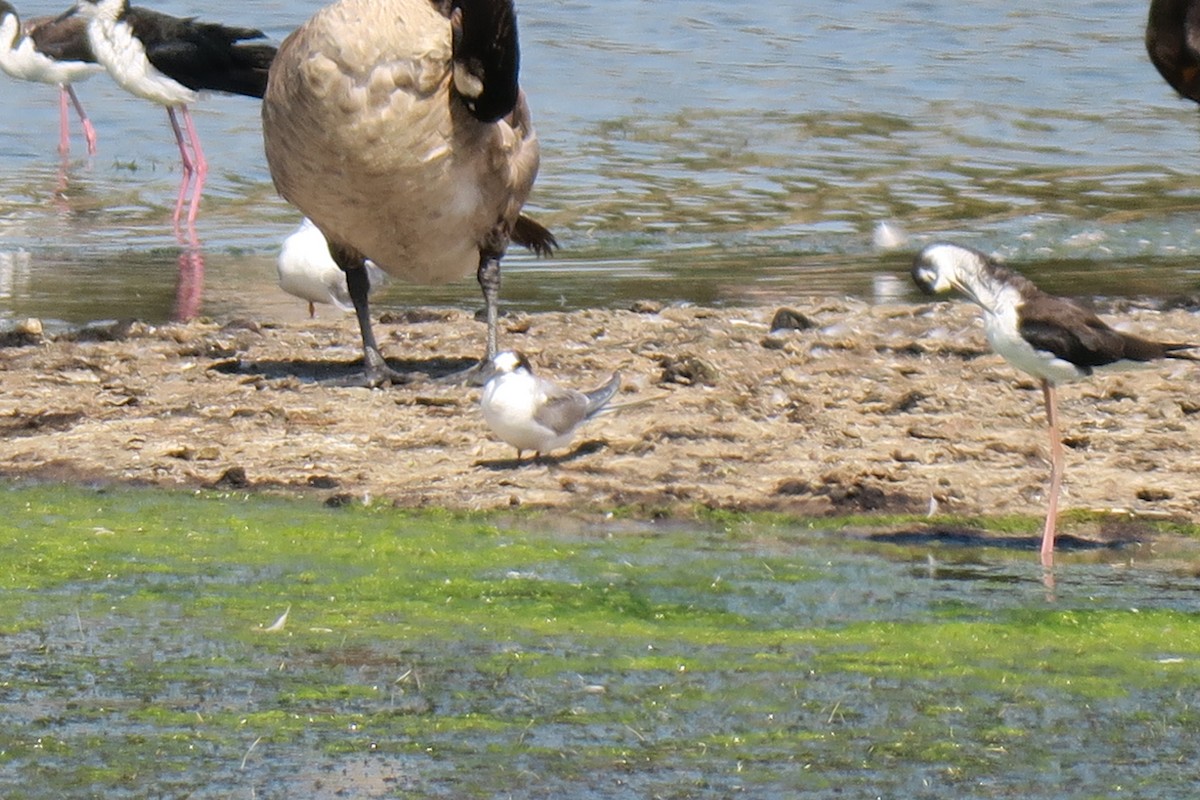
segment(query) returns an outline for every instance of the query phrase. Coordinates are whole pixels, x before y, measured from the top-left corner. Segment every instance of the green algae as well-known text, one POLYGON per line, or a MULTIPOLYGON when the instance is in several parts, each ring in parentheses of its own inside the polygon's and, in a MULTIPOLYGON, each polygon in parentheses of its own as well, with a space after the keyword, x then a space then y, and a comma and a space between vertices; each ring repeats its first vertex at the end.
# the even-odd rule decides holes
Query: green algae
MULTIPOLYGON (((330 509, 294 499, 34 486, 3 489, 0 579, 0 709, 12 723, 0 729, 0 791, 6 797, 414 796, 703 797, 754 794, 933 796, 983 786, 991 796, 1108 796, 1118 784, 1143 796, 1170 796, 1184 785, 1177 764, 1200 753, 1192 688, 1200 677, 1199 582, 1185 549, 1163 564, 1129 565, 1130 556, 1114 552, 1106 565, 1065 556, 1056 587, 1047 589, 1031 552, 894 545, 817 530, 813 521, 717 516, 691 524, 614 521, 555 525, 554 521, 356 507, 330 509)), ((917 520, 883 519, 893 529, 917 520)))

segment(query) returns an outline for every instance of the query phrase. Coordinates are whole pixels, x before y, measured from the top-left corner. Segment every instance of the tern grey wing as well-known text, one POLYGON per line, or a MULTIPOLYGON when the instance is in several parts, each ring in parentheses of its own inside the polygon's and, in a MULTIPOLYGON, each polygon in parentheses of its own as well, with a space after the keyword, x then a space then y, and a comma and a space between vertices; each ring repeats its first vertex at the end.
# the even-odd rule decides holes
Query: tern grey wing
POLYGON ((603 385, 585 394, 587 404, 584 413, 584 418, 591 418, 600 412, 616 393, 620 385, 621 377, 619 372, 614 372, 608 381, 603 385))
POLYGON ((589 400, 588 396, 578 391, 555 386, 547 388, 545 399, 538 407, 533 416, 534 421, 553 431, 560 436, 572 430, 588 417, 589 400))

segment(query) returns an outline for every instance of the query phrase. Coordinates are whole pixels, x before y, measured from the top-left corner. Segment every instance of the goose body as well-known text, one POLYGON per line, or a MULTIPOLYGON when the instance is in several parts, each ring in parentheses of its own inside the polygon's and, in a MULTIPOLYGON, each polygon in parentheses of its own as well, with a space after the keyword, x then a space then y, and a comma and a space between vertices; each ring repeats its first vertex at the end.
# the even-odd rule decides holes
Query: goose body
POLYGON ((1151 0, 1145 35, 1145 46, 1151 61, 1165 81, 1183 97, 1200 103, 1200 3, 1195 0, 1151 0))
MULTIPOLYGON (((510 0, 343 0, 322 9, 283 42, 273 66, 263 106, 264 142, 275 187, 323 232, 340 267, 354 273, 367 258, 396 278, 428 285, 453 281, 475 272, 483 287, 489 314, 487 358, 495 353, 495 298, 499 283, 499 261, 511 239, 544 253, 555 243, 548 231, 520 214, 536 176, 540 152, 525 98, 518 88, 515 16, 510 0)), ((363 297, 359 314, 368 364, 377 356, 363 297)))

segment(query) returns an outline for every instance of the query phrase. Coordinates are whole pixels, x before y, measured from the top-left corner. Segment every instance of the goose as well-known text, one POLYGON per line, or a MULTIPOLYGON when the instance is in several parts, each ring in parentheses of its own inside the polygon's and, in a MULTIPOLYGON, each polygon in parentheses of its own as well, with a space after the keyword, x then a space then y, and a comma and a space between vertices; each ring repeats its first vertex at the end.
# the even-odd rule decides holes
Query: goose
POLYGON ((1161 359, 1200 360, 1195 354, 1183 352, 1197 347, 1193 344, 1155 342, 1113 329, 1091 311, 1072 300, 1043 292, 1024 276, 1004 266, 978 250, 949 243, 931 243, 916 255, 911 272, 914 281, 924 293, 932 295, 957 290, 983 309, 984 330, 992 349, 1014 366, 1038 379, 1042 387, 1051 447, 1051 479, 1040 555, 1043 566, 1052 566, 1060 492, 1064 466, 1055 392, 1056 385, 1085 378, 1102 368, 1120 368, 1161 359))
POLYGON ((1145 35, 1145 45, 1150 59, 1165 81, 1182 97, 1200 102, 1200 4, 1194 0, 1151 0, 1145 35))
MULTIPOLYGON (((297 229, 284 240, 277 262, 278 284, 283 291, 307 301, 310 317, 315 316, 315 303, 330 304, 344 311, 352 311, 354 307, 347 288, 346 275, 332 260, 324 237, 311 221, 305 218, 297 229)), ((388 275, 368 261, 366 265, 371 294, 388 282, 388 275)))
POLYGON ((56 85, 60 91, 60 154, 66 156, 70 149, 68 104, 72 104, 80 120, 89 156, 96 154, 97 138, 94 128, 72 86, 104 70, 92 53, 86 32, 86 21, 82 19, 44 16, 31 18, 22 23, 15 8, 4 0, 0 0, 0 70, 16 79, 56 85))
POLYGON ((275 46, 263 43, 243 43, 266 36, 259 30, 197 21, 193 18, 178 18, 129 4, 128 0, 81 0, 63 18, 77 14, 87 20, 87 34, 93 53, 115 81, 128 92, 165 107, 181 156, 183 175, 173 217, 174 223, 178 226, 186 198, 190 204, 187 219, 188 226, 194 225, 208 167, 189 109, 205 89, 261 99, 266 89, 267 71, 275 54, 275 46), (189 200, 186 190, 194 177, 194 186, 189 200))
POLYGON ((488 376, 481 396, 480 406, 484 419, 494 433, 503 441, 516 448, 518 462, 525 450, 535 451, 535 461, 543 454, 569 445, 580 425, 612 407, 608 405, 620 386, 620 373, 614 373, 606 383, 588 393, 561 387, 552 381, 535 374, 528 357, 517 351, 505 350, 494 356, 485 372, 488 376))
POLYGON ((485 355, 467 377, 474 379, 496 353, 500 261, 511 240, 545 256, 558 244, 546 228, 521 213, 539 167, 539 148, 528 105, 518 83, 519 55, 515 10, 510 0, 342 0, 320 10, 283 41, 271 69, 262 110, 265 154, 276 189, 314 223, 328 241, 332 258, 346 273, 364 350, 364 384, 406 383, 413 376, 392 370, 381 355, 371 326, 364 263, 368 258, 394 278, 419 283, 445 283, 475 273, 484 295, 487 323, 485 355))

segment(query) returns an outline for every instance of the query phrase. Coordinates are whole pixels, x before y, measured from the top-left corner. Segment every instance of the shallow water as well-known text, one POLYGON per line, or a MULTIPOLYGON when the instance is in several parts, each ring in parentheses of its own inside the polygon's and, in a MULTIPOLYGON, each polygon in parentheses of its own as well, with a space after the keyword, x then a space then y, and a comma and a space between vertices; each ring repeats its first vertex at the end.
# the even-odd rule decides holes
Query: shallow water
MULTIPOLYGON (((615 305, 642 297, 710 303, 785 302, 802 295, 852 295, 872 299, 917 299, 904 273, 911 250, 932 238, 951 238, 1001 252, 1055 292, 1166 297, 1197 292, 1200 121, 1193 104, 1177 99, 1149 63, 1143 48, 1144 3, 1088 2, 1061 8, 1043 3, 851 2, 825 7, 619 0, 603 3, 562 1, 520 5, 524 77, 543 144, 543 166, 530 209, 554 228, 564 248, 542 263, 515 251, 506 263, 505 302, 520 309, 615 305), (871 236, 879 222, 895 223, 912 236, 900 252, 879 252, 871 236)), ((120 93, 102 76, 79 87, 100 134, 100 154, 87 160, 79 143, 64 170, 55 152, 57 108, 54 90, 0 80, 0 114, 0 320, 32 316, 75 322, 131 316, 157 322, 174 314, 181 248, 168 223, 178 181, 177 155, 162 111, 120 93)), ((262 158, 257 104, 241 98, 209 97, 198 106, 198 125, 213 166, 198 227, 204 266, 202 314, 301 319, 306 309, 274 286, 274 252, 297 217, 274 193, 262 158)), ((209 3, 203 8, 168 0, 161 10, 262 27, 277 42, 320 3, 209 3)), ((477 306, 478 288, 466 280, 443 288, 392 286, 375 305, 381 310, 414 302, 477 306)))
POLYGON ((332 510, 297 500, 4 487, 6 554, 0 626, 0 791, 6 797, 305 797, 604 798, 831 797, 1183 797, 1194 787, 1190 761, 1200 749, 1192 687, 1200 675, 1200 552, 1191 541, 1064 554, 1050 593, 1033 552, 926 542, 905 545, 794 527, 737 523, 721 526, 527 519, 495 526, 481 519, 354 508, 332 510))

